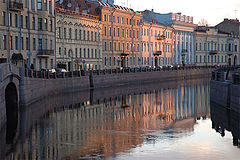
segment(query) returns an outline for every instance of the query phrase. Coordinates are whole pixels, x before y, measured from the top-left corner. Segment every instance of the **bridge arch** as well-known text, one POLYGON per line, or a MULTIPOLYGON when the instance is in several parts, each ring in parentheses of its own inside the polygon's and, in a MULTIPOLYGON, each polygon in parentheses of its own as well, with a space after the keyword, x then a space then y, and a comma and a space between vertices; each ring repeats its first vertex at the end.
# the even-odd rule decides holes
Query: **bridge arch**
POLYGON ((11 82, 6 86, 5 93, 5 98, 6 116, 6 143, 8 144, 12 143, 13 139, 15 138, 18 126, 18 93, 16 85, 12 82, 11 82))

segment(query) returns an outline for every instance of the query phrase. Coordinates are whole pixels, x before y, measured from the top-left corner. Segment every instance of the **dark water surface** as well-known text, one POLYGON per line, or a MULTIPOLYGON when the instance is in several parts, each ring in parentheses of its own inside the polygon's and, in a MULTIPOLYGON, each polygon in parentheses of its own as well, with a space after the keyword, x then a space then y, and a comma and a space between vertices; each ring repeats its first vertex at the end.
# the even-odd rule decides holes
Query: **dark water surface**
POLYGON ((210 103, 210 84, 208 79, 203 80, 199 80, 176 82, 172 82, 164 84, 152 84, 137 86, 127 86, 109 89, 89 91, 82 93, 69 93, 69 94, 50 97, 26 107, 22 107, 19 116, 18 128, 15 139, 12 140, 12 144, 6 144, 6 131, 1 131, 0 159, 39 159, 43 160, 50 159, 122 159, 164 159, 217 160, 221 159, 240 160, 239 136, 240 132, 240 115, 223 108, 210 103))

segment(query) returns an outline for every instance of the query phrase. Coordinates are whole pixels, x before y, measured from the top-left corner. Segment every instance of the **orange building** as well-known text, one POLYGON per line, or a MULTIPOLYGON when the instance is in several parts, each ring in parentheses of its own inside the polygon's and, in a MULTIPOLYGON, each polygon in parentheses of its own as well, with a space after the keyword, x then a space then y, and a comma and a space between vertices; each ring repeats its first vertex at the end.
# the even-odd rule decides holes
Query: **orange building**
POLYGON ((99 8, 101 15, 101 20, 103 29, 102 34, 103 58, 103 68, 109 68, 128 67, 132 67, 140 65, 141 58, 140 45, 141 44, 140 29, 141 14, 129 8, 116 5, 111 5, 108 3, 98 1, 93 3, 98 5, 96 12, 99 8))

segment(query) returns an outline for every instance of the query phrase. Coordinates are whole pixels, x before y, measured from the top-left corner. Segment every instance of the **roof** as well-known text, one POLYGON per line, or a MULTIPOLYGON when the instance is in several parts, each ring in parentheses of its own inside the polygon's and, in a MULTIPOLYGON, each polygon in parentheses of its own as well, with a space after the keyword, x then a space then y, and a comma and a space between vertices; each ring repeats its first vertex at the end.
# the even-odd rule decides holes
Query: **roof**
POLYGON ((135 12, 133 9, 126 7, 116 5, 104 2, 100 1, 90 1, 97 4, 103 7, 110 7, 116 9, 120 9, 121 10, 135 12))

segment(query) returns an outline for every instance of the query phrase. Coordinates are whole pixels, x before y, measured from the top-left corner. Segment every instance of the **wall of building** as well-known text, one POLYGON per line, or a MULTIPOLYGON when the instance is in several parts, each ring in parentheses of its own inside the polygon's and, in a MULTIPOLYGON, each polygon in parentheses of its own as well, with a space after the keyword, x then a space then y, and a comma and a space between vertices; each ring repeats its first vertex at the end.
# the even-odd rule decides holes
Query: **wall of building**
POLYGON ((157 66, 162 65, 160 66, 165 65, 165 66, 174 64, 173 63, 173 43, 173 32, 172 28, 168 27, 165 26, 160 24, 148 22, 149 21, 144 21, 142 24, 141 37, 142 35, 142 64, 145 65, 156 66, 155 61, 157 61, 157 66))
MULTIPOLYGON (((30 67, 31 63, 35 69, 39 69, 43 68, 48 69, 55 67, 55 29, 54 6, 54 1, 46 1, 42 0, 40 5, 37 4, 36 1, 26 0, 22 0, 21 3, 13 1, 8 1, 11 3, 17 3, 20 5, 15 5, 15 7, 10 7, 9 16, 8 19, 7 1, 0 1, 1 12, 2 16, 0 18, 0 50, 1 52, 0 57, 0 61, 6 61, 8 56, 11 58, 13 54, 22 54, 24 61, 22 62, 30 67), (9 28, 7 27, 9 23, 9 28)), ((15 64, 21 65, 20 61, 15 64)))
POLYGON ((65 65, 67 70, 71 70, 90 69, 102 69, 102 42, 101 37, 102 27, 101 23, 98 19, 98 17, 86 14, 82 14, 78 12, 71 12, 65 9, 57 9, 57 31, 56 36, 57 64, 65 65))

